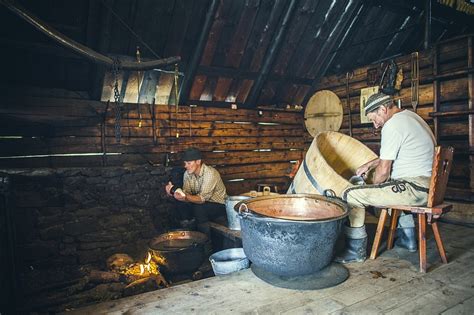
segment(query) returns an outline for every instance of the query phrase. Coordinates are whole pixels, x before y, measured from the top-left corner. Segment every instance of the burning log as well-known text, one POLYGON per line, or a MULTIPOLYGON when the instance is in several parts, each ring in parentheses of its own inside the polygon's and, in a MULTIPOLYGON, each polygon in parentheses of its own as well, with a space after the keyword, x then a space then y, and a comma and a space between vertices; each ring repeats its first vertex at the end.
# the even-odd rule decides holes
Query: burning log
POLYGON ((168 284, 164 278, 160 275, 153 275, 148 277, 136 280, 125 287, 123 293, 124 296, 128 296, 142 293, 157 289, 164 286, 168 287, 168 284))
POLYGON ((109 270, 118 272, 126 270, 128 266, 129 266, 134 263, 134 262, 133 258, 126 254, 120 253, 118 253, 111 256, 107 259, 107 266, 109 270))
POLYGON ((100 283, 119 282, 126 283, 130 283, 136 280, 137 279, 129 279, 132 278, 119 273, 113 272, 95 270, 91 270, 87 277, 88 277, 89 282, 98 284, 100 283))

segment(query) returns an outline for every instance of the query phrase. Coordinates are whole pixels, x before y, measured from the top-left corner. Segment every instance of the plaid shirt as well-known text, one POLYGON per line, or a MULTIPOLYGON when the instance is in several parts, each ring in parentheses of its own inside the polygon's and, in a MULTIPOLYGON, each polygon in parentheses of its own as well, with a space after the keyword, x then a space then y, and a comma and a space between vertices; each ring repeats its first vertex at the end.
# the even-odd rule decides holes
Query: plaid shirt
POLYGON ((211 202, 223 204, 225 203, 226 193, 226 189, 218 171, 214 168, 203 163, 200 170, 199 175, 184 173, 183 182, 183 191, 188 194, 197 195, 205 202, 211 202))

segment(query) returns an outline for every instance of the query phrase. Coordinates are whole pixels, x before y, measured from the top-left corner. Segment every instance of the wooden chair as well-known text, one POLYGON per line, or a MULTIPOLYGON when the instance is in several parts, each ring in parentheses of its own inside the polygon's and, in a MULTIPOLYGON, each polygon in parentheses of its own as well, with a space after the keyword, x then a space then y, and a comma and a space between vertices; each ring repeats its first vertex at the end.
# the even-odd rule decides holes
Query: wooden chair
POLYGON ((420 266, 420 272, 425 273, 427 268, 426 253, 426 222, 431 225, 442 262, 447 264, 447 259, 436 221, 442 214, 451 210, 452 205, 444 203, 444 198, 452 162, 454 149, 452 147, 444 148, 437 146, 435 149, 435 154, 433 163, 432 174, 429 190, 428 201, 426 207, 418 206, 375 206, 382 209, 378 223, 374 241, 371 252, 370 259, 375 259, 378 252, 384 227, 388 212, 388 208, 392 208, 391 220, 387 245, 387 249, 393 249, 394 235, 396 230, 398 217, 401 211, 407 211, 418 215, 419 260, 420 266))

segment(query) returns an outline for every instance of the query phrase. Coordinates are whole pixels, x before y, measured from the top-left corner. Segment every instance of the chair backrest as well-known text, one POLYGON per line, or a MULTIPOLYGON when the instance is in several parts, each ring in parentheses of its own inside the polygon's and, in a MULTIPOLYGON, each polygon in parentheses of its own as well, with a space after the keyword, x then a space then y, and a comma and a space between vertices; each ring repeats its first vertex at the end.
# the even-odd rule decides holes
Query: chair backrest
POLYGON ((452 164, 454 148, 450 147, 444 147, 438 146, 435 148, 435 152, 433 161, 432 174, 429 191, 427 206, 432 207, 443 203, 447 186, 448 179, 452 164))

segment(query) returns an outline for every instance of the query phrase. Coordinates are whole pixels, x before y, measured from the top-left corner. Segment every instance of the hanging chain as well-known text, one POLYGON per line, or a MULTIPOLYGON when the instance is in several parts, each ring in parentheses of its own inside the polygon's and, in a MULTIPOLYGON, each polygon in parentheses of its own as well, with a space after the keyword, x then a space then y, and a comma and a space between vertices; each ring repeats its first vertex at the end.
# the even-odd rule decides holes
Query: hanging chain
POLYGON ((179 138, 178 123, 178 115, 179 99, 178 101, 179 95, 178 83, 179 75, 179 71, 178 64, 175 64, 174 82, 175 88, 175 102, 176 120, 176 138, 179 138))
MULTIPOLYGON (((137 105, 138 115, 139 117, 138 128, 141 128, 142 126, 142 117, 140 103, 140 89, 142 81, 141 78, 141 72, 139 71, 137 71, 137 105)), ((140 48, 138 45, 136 48, 136 58, 138 63, 141 63, 141 59, 140 48)))
POLYGON ((118 84, 119 79, 118 74, 119 76, 120 66, 120 62, 118 58, 114 58, 113 60, 112 71, 115 80, 114 87, 114 96, 115 102, 114 106, 115 118, 115 130, 114 128, 116 142, 120 144, 121 136, 121 127, 120 123, 121 117, 121 112, 122 102, 118 84))

